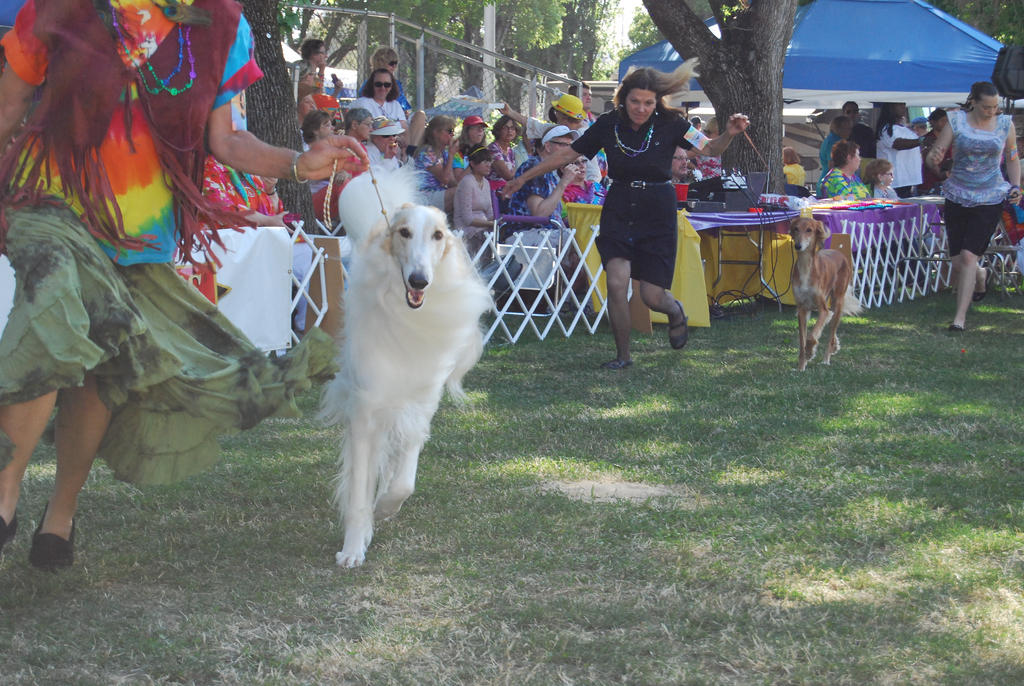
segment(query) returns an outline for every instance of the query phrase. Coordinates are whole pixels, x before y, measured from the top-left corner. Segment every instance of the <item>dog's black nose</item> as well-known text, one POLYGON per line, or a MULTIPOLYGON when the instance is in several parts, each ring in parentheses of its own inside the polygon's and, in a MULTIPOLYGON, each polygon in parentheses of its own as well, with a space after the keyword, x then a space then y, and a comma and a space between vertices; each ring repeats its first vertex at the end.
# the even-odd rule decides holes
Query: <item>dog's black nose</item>
POLYGON ((429 282, 423 275, 417 272, 411 273, 408 278, 408 283, 411 288, 418 290, 422 290, 426 288, 429 282))

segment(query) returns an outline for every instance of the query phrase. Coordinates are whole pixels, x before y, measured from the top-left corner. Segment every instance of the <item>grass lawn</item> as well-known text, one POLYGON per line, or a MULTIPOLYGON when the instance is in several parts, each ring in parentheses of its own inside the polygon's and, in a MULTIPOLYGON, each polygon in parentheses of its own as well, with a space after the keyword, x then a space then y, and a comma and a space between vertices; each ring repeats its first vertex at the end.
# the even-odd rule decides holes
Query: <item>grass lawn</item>
MULTIPOLYGON (((276 419, 225 441, 223 459, 215 469, 175 487, 141 488, 114 481, 105 467, 95 468, 81 500, 75 567, 59 574, 38 573, 27 564, 29 540, 53 482, 54 454, 42 447, 29 469, 20 506, 22 529, 0 559, 0 684, 44 684, 1012 684, 1024 681, 1024 298, 991 295, 970 313, 965 335, 947 333, 954 303, 948 293, 843 320, 843 348, 829 368, 814 360, 804 374, 796 372, 796 321, 792 308, 694 330, 684 352, 669 349, 663 328, 634 339, 635 367, 616 373, 597 368, 614 354, 610 333, 490 348, 466 382, 472 402, 463 408, 444 402, 421 459, 417 491, 396 518, 379 526, 364 567, 346 571, 333 566, 342 534, 329 501, 339 434, 308 419, 276 419)), ((312 392, 301 403, 310 418, 318 400, 312 392)))

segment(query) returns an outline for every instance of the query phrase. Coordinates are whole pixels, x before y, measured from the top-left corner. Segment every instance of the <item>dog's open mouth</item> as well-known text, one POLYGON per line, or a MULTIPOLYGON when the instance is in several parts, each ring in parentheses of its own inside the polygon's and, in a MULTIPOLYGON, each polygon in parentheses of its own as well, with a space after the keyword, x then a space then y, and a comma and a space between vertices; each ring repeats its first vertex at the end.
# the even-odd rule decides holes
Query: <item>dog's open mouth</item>
POLYGON ((409 307, 415 309, 416 309, 423 305, 425 293, 423 290, 419 290, 407 288, 406 296, 406 300, 409 307))

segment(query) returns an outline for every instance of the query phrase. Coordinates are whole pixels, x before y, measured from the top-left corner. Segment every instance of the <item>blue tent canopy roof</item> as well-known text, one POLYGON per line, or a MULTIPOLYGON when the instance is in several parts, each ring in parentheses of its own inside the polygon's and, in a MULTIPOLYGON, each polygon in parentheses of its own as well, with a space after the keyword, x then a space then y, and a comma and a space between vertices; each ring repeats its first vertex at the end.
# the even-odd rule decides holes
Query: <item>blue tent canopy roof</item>
MULTIPOLYGON (((831 107, 845 99, 881 101, 893 100, 925 105, 949 104, 964 97, 973 82, 990 79, 1001 43, 921 0, 817 0, 798 9, 793 35, 786 53, 783 82, 785 100, 831 107)), ((620 62, 619 79, 623 77, 630 66, 646 66, 669 72, 682 62, 667 40, 637 52, 620 62)))
POLYGON ((17 13, 25 2, 25 0, 0 0, 0 26, 13 26, 17 13))

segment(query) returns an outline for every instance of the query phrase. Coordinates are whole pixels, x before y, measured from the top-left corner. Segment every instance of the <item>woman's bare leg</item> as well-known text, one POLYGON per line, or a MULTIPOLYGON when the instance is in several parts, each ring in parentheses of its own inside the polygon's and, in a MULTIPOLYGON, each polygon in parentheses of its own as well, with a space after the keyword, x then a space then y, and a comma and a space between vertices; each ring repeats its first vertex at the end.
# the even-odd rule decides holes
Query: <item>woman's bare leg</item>
POLYGON ((667 290, 659 286, 643 281, 639 281, 640 287, 640 295, 647 307, 668 316, 670 322, 679 317, 679 309, 676 305, 676 300, 672 294, 667 290))
POLYGON ((630 330, 631 324, 628 300, 628 292, 631 270, 631 262, 623 258, 612 258, 605 267, 608 296, 607 300, 608 312, 616 347, 617 359, 623 362, 631 361, 630 350, 630 330))
POLYGON ((88 375, 82 387, 62 390, 56 424, 57 467, 53 494, 50 499, 41 532, 55 534, 66 539, 70 536, 72 522, 77 506, 77 499, 92 466, 96 453, 109 424, 111 414, 97 394, 94 376, 88 375))
POLYGON ((8 524, 14 519, 22 481, 31 456, 50 418, 58 392, 52 392, 22 403, 0 407, 0 428, 8 437, 14 445, 12 459, 4 469, 0 471, 0 515, 8 524))
POLYGON ((978 256, 967 250, 962 250, 959 254, 953 257, 953 264, 958 273, 957 282, 956 304, 957 306, 953 324, 961 326, 965 325, 966 314, 972 301, 977 275, 978 256))

